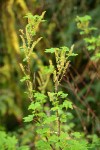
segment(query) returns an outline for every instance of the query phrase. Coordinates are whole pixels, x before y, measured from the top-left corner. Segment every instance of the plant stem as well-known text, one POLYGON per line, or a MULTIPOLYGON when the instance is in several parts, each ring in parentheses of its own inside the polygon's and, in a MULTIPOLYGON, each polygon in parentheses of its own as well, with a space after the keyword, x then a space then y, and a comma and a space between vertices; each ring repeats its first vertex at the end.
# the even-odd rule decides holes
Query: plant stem
MULTIPOLYGON (((61 127, 60 118, 58 110, 57 110, 56 114, 58 119, 57 122, 58 135, 59 138, 61 131, 61 127)), ((58 91, 58 85, 59 85, 57 81, 55 84, 55 93, 59 92, 58 91)), ((59 149, 62 150, 62 149, 59 145, 59 149)))
MULTIPOLYGON (((52 149, 52 150, 56 150, 55 149, 52 145, 51 143, 50 146, 52 149)), ((47 142, 48 142, 48 139, 46 135, 45 137, 47 142)))
POLYGON ((60 136, 60 119, 58 111, 57 112, 57 119, 58 117, 57 124, 58 132, 58 136, 60 136))
MULTIPOLYGON (((57 110, 56 114, 58 119, 57 122, 58 135, 59 137, 60 135, 60 118, 58 110, 57 110)), ((59 92, 58 91, 58 80, 55 84, 55 93, 59 92)))

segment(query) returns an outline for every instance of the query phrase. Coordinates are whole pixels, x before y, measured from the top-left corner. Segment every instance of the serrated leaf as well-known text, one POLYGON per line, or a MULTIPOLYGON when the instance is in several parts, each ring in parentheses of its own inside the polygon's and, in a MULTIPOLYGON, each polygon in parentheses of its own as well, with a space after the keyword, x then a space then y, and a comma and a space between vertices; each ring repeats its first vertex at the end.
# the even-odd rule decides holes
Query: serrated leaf
POLYGON ((52 122, 57 120, 57 116, 53 115, 49 117, 44 120, 43 124, 48 124, 52 122))
POLYGON ((34 102, 36 103, 32 102, 29 107, 28 109, 31 110, 29 109, 36 110, 40 110, 41 109, 41 105, 40 102, 34 102))
POLYGON ((69 95, 67 93, 63 93, 63 91, 59 91, 57 94, 57 96, 60 96, 61 98, 65 98, 69 95))
POLYGON ((55 52, 55 48, 49 48, 51 49, 46 49, 45 52, 48 53, 54 53, 55 52))
POLYGON ((28 115, 28 116, 23 118, 24 120, 24 122, 29 122, 33 121, 34 114, 32 115, 28 115))
POLYGON ((72 102, 71 102, 67 100, 66 99, 63 103, 63 107, 67 108, 65 109, 71 108, 69 109, 73 109, 72 102))

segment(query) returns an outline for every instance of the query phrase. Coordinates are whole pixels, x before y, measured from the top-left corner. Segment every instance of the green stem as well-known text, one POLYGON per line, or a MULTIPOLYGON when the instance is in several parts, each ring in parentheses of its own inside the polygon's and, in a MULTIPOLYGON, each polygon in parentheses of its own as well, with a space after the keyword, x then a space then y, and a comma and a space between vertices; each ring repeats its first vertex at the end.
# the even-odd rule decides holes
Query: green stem
MULTIPOLYGON (((56 114, 58 119, 57 122, 58 135, 59 137, 60 135, 60 129, 61 131, 60 127, 61 129, 60 124, 60 118, 58 110, 57 110, 56 114)), ((59 92, 58 91, 58 82, 56 82, 55 85, 55 93, 59 92)))
POLYGON ((61 133, 60 128, 61 130, 60 123, 60 119, 58 111, 57 112, 57 119, 58 117, 57 124, 58 132, 58 136, 60 136, 60 131, 61 133))
MULTIPOLYGON (((58 134, 58 138, 60 136, 61 132, 61 125, 60 118, 58 110, 57 110, 56 114, 58 119, 57 121, 57 125, 58 133, 57 131, 58 134)), ((57 81, 55 84, 55 93, 59 92, 58 91, 58 85, 59 85, 57 81)), ((62 150, 62 149, 59 145, 59 149, 62 150)))

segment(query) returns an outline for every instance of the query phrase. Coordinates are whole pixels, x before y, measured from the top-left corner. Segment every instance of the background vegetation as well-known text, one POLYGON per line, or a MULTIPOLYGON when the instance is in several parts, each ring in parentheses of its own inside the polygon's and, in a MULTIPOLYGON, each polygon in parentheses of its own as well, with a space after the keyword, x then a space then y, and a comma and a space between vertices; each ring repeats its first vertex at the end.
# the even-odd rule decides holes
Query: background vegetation
MULTIPOLYGON (((24 30, 28 20, 23 17, 30 12, 34 15, 37 14, 41 16, 42 12, 46 11, 44 19, 47 20, 39 26, 40 28, 36 35, 35 40, 39 37, 43 36, 43 38, 34 49, 34 53, 31 64, 31 70, 35 70, 33 74, 31 74, 32 82, 34 85, 34 89, 38 91, 37 72, 40 66, 48 65, 48 59, 52 58, 54 64, 55 64, 54 55, 48 55, 44 53, 45 49, 53 47, 59 47, 66 46, 71 47, 74 43, 74 52, 78 54, 77 56, 71 58, 71 62, 60 84, 60 89, 64 91, 64 93, 68 93, 68 98, 73 104, 74 109, 70 111, 72 116, 69 116, 69 126, 72 130, 77 131, 84 133, 88 140, 89 135, 95 141, 100 144, 98 137, 100 136, 100 100, 100 60, 96 58, 100 58, 100 38, 99 33, 100 23, 99 19, 100 9, 100 1, 98 0, 43 0, 0 0, 0 11, 1 9, 0 18, 0 81, 0 129, 3 139, 7 138, 6 144, 9 149, 14 149, 13 144, 16 145, 17 141, 15 138, 15 135, 18 140, 19 146, 28 145, 30 149, 34 149, 34 145, 33 141, 37 140, 37 136, 31 132, 34 130, 34 124, 29 123, 29 124, 23 122, 23 118, 29 114, 27 107, 30 103, 30 101, 25 91, 27 91, 27 87, 24 82, 19 81, 23 78, 23 73, 19 65, 24 57, 24 53, 21 53, 22 49, 22 41, 20 37, 20 29, 24 30), (15 142, 14 142, 10 148, 9 144, 11 141, 11 136, 15 142), (92 19, 86 16, 86 15, 92 16, 92 19), (78 18, 77 16, 86 17, 84 18, 78 18)), ((49 78, 48 86, 45 87, 45 91, 52 91, 54 88, 51 78, 49 78)), ((94 149, 99 150, 99 147, 95 147, 94 149)))

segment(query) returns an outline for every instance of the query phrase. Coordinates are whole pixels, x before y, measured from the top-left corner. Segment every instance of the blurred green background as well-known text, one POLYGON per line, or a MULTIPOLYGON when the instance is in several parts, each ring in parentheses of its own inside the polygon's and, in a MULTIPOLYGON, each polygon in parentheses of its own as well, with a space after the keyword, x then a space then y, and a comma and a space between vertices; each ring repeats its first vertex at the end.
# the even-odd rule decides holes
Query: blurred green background
MULTIPOLYGON (((25 95, 26 86, 19 81, 23 75, 21 70, 18 64, 22 61, 22 57, 20 53, 21 40, 19 36, 20 34, 19 29, 24 29, 27 22, 24 17, 29 11, 33 14, 40 14, 44 11, 46 11, 45 18, 46 22, 41 25, 38 35, 43 37, 43 40, 38 45, 35 49, 37 55, 39 60, 42 60, 43 64, 48 64, 48 57, 44 53, 44 49, 52 47, 70 46, 75 43, 75 52, 79 54, 74 60, 73 58, 68 71, 62 81, 61 86, 65 92, 69 93, 69 98, 73 101, 75 110, 74 108, 73 112, 74 116, 73 122, 75 127, 78 131, 83 131, 87 134, 95 133, 100 135, 100 62, 92 63, 90 60, 90 56, 93 55, 89 53, 84 45, 83 37, 80 35, 76 25, 75 19, 77 15, 78 16, 90 15, 92 18, 91 25, 96 27, 100 29, 100 0, 0 0, 0 129, 8 131, 15 131, 23 127, 23 117, 28 113, 27 108, 29 101, 26 94, 25 95)), ((38 60, 33 59, 33 70, 37 71, 37 64, 38 60)), ((49 91, 52 87, 52 83, 48 89, 49 91)), ((94 34, 99 34, 100 30, 99 31, 94 34)), ((29 131, 29 126, 26 127, 29 131)))

